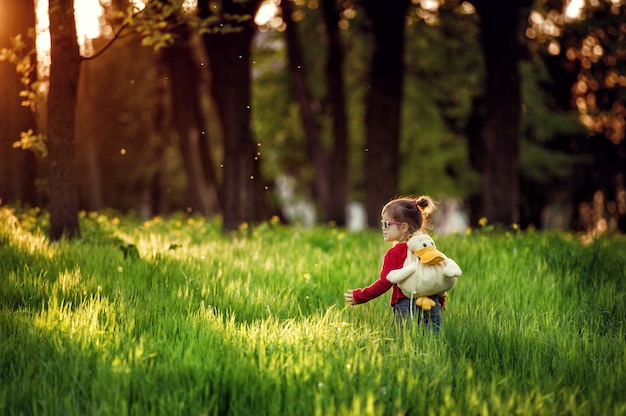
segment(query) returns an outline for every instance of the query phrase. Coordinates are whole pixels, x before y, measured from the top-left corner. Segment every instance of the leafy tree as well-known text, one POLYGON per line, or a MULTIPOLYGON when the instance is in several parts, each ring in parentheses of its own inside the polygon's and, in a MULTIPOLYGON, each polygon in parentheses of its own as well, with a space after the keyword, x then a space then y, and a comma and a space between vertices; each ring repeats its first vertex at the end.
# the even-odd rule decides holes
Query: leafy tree
MULTIPOLYGON (((440 21, 426 25, 423 19, 409 25, 407 31, 406 69, 407 80, 404 86, 404 102, 402 120, 401 158, 395 167, 399 174, 399 191, 405 193, 425 192, 463 197, 476 190, 476 177, 469 174, 465 155, 467 151, 464 126, 468 117, 472 99, 479 91, 480 67, 480 51, 477 41, 475 15, 466 12, 462 13, 458 6, 444 9, 440 21)), ((365 188, 363 166, 365 126, 361 119, 369 80, 364 62, 371 61, 373 44, 370 21, 360 13, 352 14, 349 8, 343 14, 353 16, 342 25, 349 28, 342 33, 346 51, 347 65, 346 74, 351 132, 351 149, 349 162, 352 180, 352 196, 362 200, 361 189, 365 188)), ((298 32, 307 46, 305 53, 309 56, 319 57, 323 52, 319 47, 318 26, 310 23, 298 32)), ((264 129, 262 135, 284 137, 286 141, 298 136, 298 130, 283 122, 278 127, 286 128, 281 132, 272 133, 266 126, 270 123, 257 122, 258 128, 264 129)), ((286 95, 273 90, 271 104, 256 105, 262 109, 271 108, 261 119, 270 118, 274 112, 292 114, 290 108, 276 107, 277 98, 286 95)), ((294 158, 300 150, 293 148, 280 157, 278 165, 292 171, 303 165, 294 158)), ((313 87, 323 85, 319 76, 324 72, 314 60, 308 59, 306 68, 314 70, 309 75, 313 87)), ((279 83, 277 71, 270 81, 268 71, 263 71, 263 79, 258 79, 259 91, 279 83)), ((315 13, 307 9, 305 18, 299 21, 300 26, 314 21, 315 13)), ((319 115, 322 126, 328 123, 322 111, 319 115)), ((312 90, 316 97, 323 96, 318 89, 312 90)), ((326 100, 318 98, 320 105, 322 109, 326 100)), ((378 218, 380 207, 376 207, 375 218, 378 218)), ((294 146, 300 146, 297 141, 293 141, 294 146)), ((268 53, 277 55, 274 49, 268 53)), ((281 149, 289 142, 283 142, 281 149)))
POLYGON ((578 16, 568 18, 564 15, 561 1, 537 1, 531 20, 531 48, 543 56, 554 84, 549 92, 553 98, 555 106, 566 111, 575 111, 579 122, 574 125, 583 127, 588 131, 572 134, 551 146, 565 152, 582 161, 569 177, 566 196, 571 212, 571 227, 584 230, 626 230, 626 193, 623 179, 626 175, 626 142, 624 138, 626 111, 626 98, 624 94, 626 83, 625 37, 626 5, 609 1, 587 2, 578 16))
MULTIPOLYGON (((486 191, 479 192, 478 176, 467 167, 466 152, 477 172, 487 168, 487 158, 497 156, 484 180, 518 177, 519 190, 495 184, 513 195, 493 192, 489 200, 495 210, 510 204, 518 207, 517 219, 499 220, 479 207, 474 211, 475 219, 484 215, 492 222, 538 224, 544 221, 545 207, 567 197, 580 203, 577 222, 623 219, 623 153, 623 87, 622 9, 616 5, 573 25, 564 24, 558 37, 537 46, 524 20, 527 9, 518 3, 517 29, 502 28, 496 19, 513 18, 490 1, 476 1, 480 13, 472 13, 470 3, 450 0, 436 12, 416 6, 402 18, 405 45, 400 103, 392 102, 389 91, 374 108, 372 91, 376 85, 366 71, 382 45, 388 47, 390 33, 375 35, 374 23, 362 3, 309 3, 294 10, 297 16, 306 11, 306 18, 297 21, 302 67, 307 69, 308 105, 317 130, 319 150, 316 163, 310 165, 297 109, 288 86, 283 48, 274 41, 282 34, 258 33, 251 19, 258 2, 216 2, 199 17, 181 12, 179 1, 152 0, 142 12, 118 17, 125 33, 136 31, 141 36, 124 40, 118 35, 110 52, 121 53, 83 62, 77 145, 91 157, 80 161, 80 182, 95 202, 124 209, 166 199, 158 194, 168 187, 175 193, 173 209, 189 206, 209 214, 224 209, 226 230, 267 216, 265 178, 272 179, 284 171, 296 175, 304 187, 323 178, 325 186, 343 186, 351 180, 351 191, 329 190, 327 203, 337 202, 324 219, 341 218, 342 205, 336 195, 361 199, 364 189, 372 200, 369 178, 381 175, 381 159, 393 158, 391 179, 379 182, 376 197, 390 193, 371 207, 376 226, 380 205, 395 193, 424 193, 463 197, 475 195, 483 205, 486 191), (216 181, 223 176, 223 199, 216 209, 217 193, 213 186, 212 209, 196 208, 204 204, 202 195, 181 196, 186 184, 216 181), (205 72, 197 70, 193 37, 204 33, 211 68, 205 72), (219 122, 210 119, 200 103, 207 100, 201 81, 211 76, 219 122), (85 172, 99 164, 103 172, 125 172, 108 175, 99 196, 85 172), (376 119, 385 129, 374 161, 366 151, 376 119), (332 159, 339 139, 350 132, 348 162, 332 159), (114 79, 129 76, 131 67, 135 82, 127 98, 128 87, 111 88, 114 79), (383 109, 387 115, 400 111, 398 150, 393 143, 394 118, 380 116, 383 109), (576 114, 593 135, 605 135, 609 140, 590 140, 574 120, 576 114), (212 173, 214 155, 224 158, 223 169, 212 173), (342 48, 338 48, 338 33, 332 33, 339 22, 342 48), (603 204, 589 203, 600 193, 603 204), (139 40, 158 51, 138 47, 139 40), (248 54, 255 39, 254 59, 248 54), (223 138, 224 154, 216 146, 223 138), (125 118, 126 125, 109 122, 125 118), (116 74, 106 68, 116 64, 116 74), (101 137, 96 144, 87 138, 101 137)), ((168 207, 154 203, 146 212, 161 213, 168 207)), ((125 10, 125 2, 117 1, 112 4, 125 10)), ((35 135, 21 141, 26 146, 35 135)))
MULTIPOLYGON (((158 162, 165 157, 164 139, 169 135, 169 121, 172 117, 170 108, 165 108, 169 93, 162 86, 161 80, 168 79, 174 83, 173 103, 175 110, 172 115, 178 127, 182 152, 188 162, 183 166, 189 166, 188 174, 192 167, 199 167, 199 176, 190 175, 190 189, 200 189, 199 185, 208 183, 213 187, 203 193, 195 194, 206 197, 194 199, 190 205, 195 209, 210 215, 217 212, 216 178, 212 168, 211 157, 204 134, 207 129, 202 128, 203 120, 199 120, 199 102, 203 99, 197 94, 185 94, 184 88, 195 93, 197 85, 191 85, 194 79, 189 73, 181 75, 181 71, 190 71, 196 67, 189 64, 188 50, 183 46, 189 37, 189 24, 206 31, 210 30, 210 23, 187 17, 180 18, 181 1, 151 1, 146 8, 137 12, 128 1, 114 1, 110 7, 112 22, 116 27, 115 37, 94 56, 87 59, 99 57, 115 43, 123 37, 122 32, 139 32, 143 44, 153 47, 163 59, 155 65, 162 72, 152 91, 156 95, 156 99, 145 99, 143 103, 152 103, 153 114, 144 112, 137 119, 143 119, 145 129, 139 128, 134 131, 144 136, 143 152, 134 152, 134 155, 145 155, 148 163, 138 163, 133 167, 124 169, 126 176, 122 186, 115 189, 118 194, 120 189, 128 188, 126 199, 135 199, 144 206, 151 201, 154 206, 147 208, 151 215, 162 211, 163 207, 157 206, 161 199, 162 167, 167 164, 158 162), (189 108, 189 112, 177 111, 177 106, 189 108), (187 134, 187 127, 198 134, 187 134), (163 64, 169 62, 168 75, 163 64), (181 57, 186 58, 187 65, 183 64, 181 57), (165 53, 158 51, 169 46, 165 53), (151 117, 153 121, 145 119, 146 114, 151 117), (142 172, 138 172, 136 166, 141 166, 142 172), (184 120, 184 115, 192 115, 184 120), (146 196, 146 189, 150 195, 146 196), (176 41, 180 42, 171 46, 176 41)), ((90 207, 101 208, 104 200, 99 178, 101 178, 99 167, 103 158, 100 153, 96 151, 91 139, 101 133, 81 119, 79 131, 88 133, 81 142, 82 148, 86 153, 85 163, 80 163, 87 171, 90 182, 86 188, 90 207)), ((104 153, 111 159, 139 161, 135 158, 124 157, 131 144, 127 143, 121 146, 112 146, 111 152, 104 153), (120 156, 119 150, 124 151, 120 156)), ((80 111, 91 106, 93 114, 102 110, 88 102, 80 111)), ((125 203, 116 202, 108 198, 109 203, 113 201, 113 206, 124 208, 125 203)), ((65 163, 69 163, 69 157, 61 163, 52 165, 65 169, 65 163)), ((107 140, 99 145, 111 146, 113 140, 107 140)), ((147 71, 145 79, 148 80, 154 71, 147 71)), ((48 147, 56 146, 49 138, 48 147)), ((109 129, 112 123, 108 123, 102 130, 109 129)), ((109 96, 112 90, 107 90, 103 96, 109 96)), ((107 137, 115 137, 120 134, 114 134, 107 137)), ((70 195, 67 191, 60 195, 70 195)), ((131 125, 137 120, 133 117, 131 125)), ((139 79, 137 85, 144 81, 139 79)), ((69 145, 63 149, 69 150, 69 145)), ((54 12, 51 6, 50 13, 54 12)))
POLYGON ((626 231, 626 45, 626 3, 602 1, 585 5, 581 21, 574 21, 565 25, 561 41, 561 65, 577 74, 571 89, 571 102, 578 111, 581 124, 595 137, 592 141, 579 138, 579 148, 594 153, 596 162, 584 180, 591 185, 584 190, 579 188, 574 198, 578 205, 576 219, 577 227, 601 231, 615 229, 626 231))

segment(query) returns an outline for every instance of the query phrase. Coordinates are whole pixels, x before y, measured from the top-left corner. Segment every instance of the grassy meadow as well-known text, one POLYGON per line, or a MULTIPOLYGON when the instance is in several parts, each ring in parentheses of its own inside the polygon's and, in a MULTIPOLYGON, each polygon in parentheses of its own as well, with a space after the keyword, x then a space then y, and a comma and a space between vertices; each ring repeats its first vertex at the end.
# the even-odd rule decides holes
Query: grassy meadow
POLYGON ((454 236, 434 236, 439 249, 456 260, 465 272, 449 295, 441 332, 437 337, 414 328, 399 329, 392 326, 389 293, 369 303, 353 307, 346 305, 342 295, 346 289, 365 286, 377 278, 387 245, 377 231, 350 232, 330 226, 307 229, 282 226, 272 222, 224 236, 217 221, 179 216, 142 222, 130 217, 90 213, 81 215, 82 238, 50 245, 46 237, 47 217, 44 213, 0 207, 0 415, 577 415, 626 415, 626 236, 601 237, 584 245, 576 234, 539 232, 495 232, 487 226, 454 236))

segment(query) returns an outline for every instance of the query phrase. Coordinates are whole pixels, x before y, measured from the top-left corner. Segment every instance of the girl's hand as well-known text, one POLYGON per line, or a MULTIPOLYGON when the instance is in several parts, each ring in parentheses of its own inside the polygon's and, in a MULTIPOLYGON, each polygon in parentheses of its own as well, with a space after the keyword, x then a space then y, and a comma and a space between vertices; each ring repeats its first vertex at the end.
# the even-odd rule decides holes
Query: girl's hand
POLYGON ((353 296, 353 290, 348 290, 344 295, 345 298, 348 303, 352 305, 356 305, 356 303, 353 296))

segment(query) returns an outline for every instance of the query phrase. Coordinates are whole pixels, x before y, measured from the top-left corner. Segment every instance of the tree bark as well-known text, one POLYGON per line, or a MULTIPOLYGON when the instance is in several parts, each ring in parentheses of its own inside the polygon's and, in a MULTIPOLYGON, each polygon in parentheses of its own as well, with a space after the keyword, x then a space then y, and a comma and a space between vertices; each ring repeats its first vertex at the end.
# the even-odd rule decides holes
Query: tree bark
POLYGON ((78 196, 75 178, 75 114, 81 59, 76 34, 73 0, 50 0, 49 9, 51 48, 50 86, 48 100, 48 172, 50 231, 50 240, 55 241, 64 237, 71 238, 79 235, 78 212, 78 196))
POLYGON ((339 226, 344 226, 346 222, 346 210, 348 199, 349 180, 348 173, 348 132, 346 112, 345 93, 343 70, 344 55, 340 40, 338 24, 340 19, 335 0, 322 0, 322 8, 328 41, 328 55, 326 63, 326 80, 328 100, 331 107, 332 121, 332 141, 333 145, 330 157, 331 163, 328 177, 326 178, 329 184, 330 196, 325 205, 324 210, 326 217, 326 221, 333 221, 339 226))
MULTIPOLYGON (((20 82, 20 76, 16 71, 15 65, 7 61, 0 61, 0 203, 14 203, 19 202, 36 205, 38 200, 35 184, 38 165, 35 155, 31 152, 13 148, 12 144, 20 139, 20 133, 32 129, 38 131, 34 114, 27 108, 21 105, 22 98, 18 94, 24 87, 20 82)), ((11 39, 19 34, 26 45, 23 54, 35 49, 35 39, 28 36, 28 30, 35 27, 35 10, 33 1, 15 0, 3 0, 0 6, 0 48, 11 48, 11 39)), ((32 83, 36 80, 36 69, 30 75, 32 83)), ((36 66, 36 59, 33 55, 32 62, 36 66)))
POLYGON ((490 223, 509 225, 518 223, 520 218, 519 199, 519 151, 521 112, 521 79, 519 65, 521 54, 521 46, 519 42, 522 11, 531 4, 529 0, 516 0, 512 2, 502 2, 495 0, 482 0, 475 3, 480 17, 481 38, 485 61, 484 116, 482 127, 482 148, 484 152, 482 159, 481 206, 482 217, 486 217, 490 223))
POLYGON ((375 46, 371 69, 365 123, 366 127, 365 170, 365 201, 368 226, 378 228, 382 206, 398 193, 400 156, 399 152, 402 94, 404 83, 404 63, 403 59, 405 40, 405 16, 411 0, 400 0, 389 2, 382 2, 378 0, 365 0, 361 2, 372 24, 375 46))
MULTIPOLYGON (((205 46, 210 62, 212 80, 211 90, 216 103, 223 133, 224 152, 222 193, 223 199, 222 211, 224 216, 223 231, 237 230, 244 223, 256 222, 267 217, 267 208, 264 185, 259 168, 258 148, 253 141, 251 129, 251 71, 250 48, 255 29, 254 23, 252 19, 236 24, 238 31, 229 31, 205 35, 205 46)), ((220 15, 254 16, 261 0, 246 1, 229 0, 221 2, 220 15)), ((211 13, 208 0, 197 2, 201 17, 208 17, 211 13)))

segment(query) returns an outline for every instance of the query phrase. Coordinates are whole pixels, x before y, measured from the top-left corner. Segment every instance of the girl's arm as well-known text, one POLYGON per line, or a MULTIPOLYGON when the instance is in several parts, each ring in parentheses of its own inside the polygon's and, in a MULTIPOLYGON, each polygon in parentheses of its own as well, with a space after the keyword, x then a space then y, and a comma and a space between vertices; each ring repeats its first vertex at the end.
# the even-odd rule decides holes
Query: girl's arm
POLYGON ((397 244, 397 245, 388 250, 384 257, 382 271, 381 269, 380 277, 372 284, 362 289, 356 289, 348 292, 344 295, 348 303, 355 305, 367 302, 387 292, 393 285, 386 277, 389 271, 400 268, 403 266, 406 255, 406 244, 397 244))

